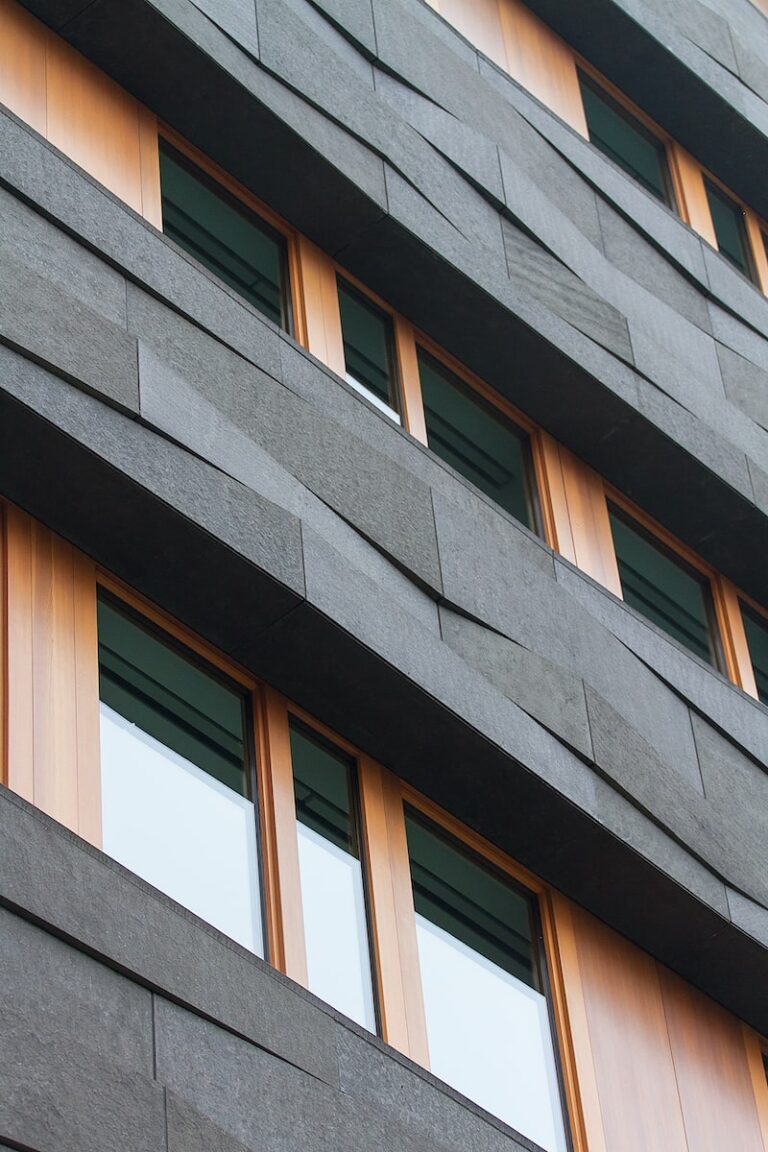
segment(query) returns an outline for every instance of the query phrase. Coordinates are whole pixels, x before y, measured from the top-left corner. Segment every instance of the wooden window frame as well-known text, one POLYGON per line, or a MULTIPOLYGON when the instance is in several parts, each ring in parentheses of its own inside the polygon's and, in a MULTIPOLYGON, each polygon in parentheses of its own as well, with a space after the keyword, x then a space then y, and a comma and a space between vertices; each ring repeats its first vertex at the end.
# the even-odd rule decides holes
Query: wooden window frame
MULTIPOLYGON (((744 272, 740 273, 747 281, 764 294, 768 294, 768 254, 762 237, 768 234, 768 226, 754 210, 739 196, 732 191, 722 180, 709 170, 700 165, 703 181, 708 181, 742 212, 748 260, 750 261, 751 274, 744 272)), ((719 254, 719 248, 713 225, 712 230, 712 239, 705 237, 719 254)), ((729 265, 736 271, 741 271, 728 261, 729 265)))
MULTIPOLYGON (((303 303, 300 290, 302 280, 300 267, 299 232, 224 169, 163 121, 157 121, 158 176, 158 204, 161 200, 159 165, 159 149, 161 141, 165 141, 176 151, 198 168, 206 176, 282 237, 286 245, 286 271, 288 282, 286 286, 286 301, 289 315, 287 333, 306 346, 303 303)), ((161 215, 158 229, 163 232, 161 215)))

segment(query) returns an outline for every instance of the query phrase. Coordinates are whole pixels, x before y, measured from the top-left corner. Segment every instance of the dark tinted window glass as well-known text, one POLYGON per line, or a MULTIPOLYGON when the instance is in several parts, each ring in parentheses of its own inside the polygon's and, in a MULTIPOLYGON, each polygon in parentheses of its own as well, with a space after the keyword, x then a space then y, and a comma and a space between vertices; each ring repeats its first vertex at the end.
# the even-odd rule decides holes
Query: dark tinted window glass
POLYGON ((299 821, 350 854, 359 856, 353 806, 353 763, 304 731, 300 726, 292 722, 290 735, 297 817, 299 821))
POLYGON ((464 476, 524 524, 535 529, 529 449, 526 435, 446 368, 420 350, 419 367, 429 447, 464 476))
POLYGON ((705 180, 706 191, 719 251, 726 259, 747 276, 754 278, 752 263, 750 257, 743 212, 741 208, 716 186, 705 180))
POLYGON ((398 411, 393 331, 392 320, 389 316, 344 282, 339 281, 338 287, 346 370, 352 381, 361 385, 386 405, 398 411))
POLYGON ((134 725, 244 797, 248 792, 245 737, 245 704, 242 696, 101 598, 98 605, 98 622, 101 701, 134 725))
POLYGON ((284 328, 288 327, 286 284, 286 245, 282 237, 193 165, 165 143, 161 142, 160 157, 163 227, 168 235, 270 319, 284 328))
POLYGON ((589 80, 580 72, 579 77, 590 141, 656 197, 672 206, 673 202, 664 145, 634 117, 589 80))
POLYGON ((413 817, 407 817, 407 835, 416 912, 497 965, 534 988, 538 986, 535 963, 530 901, 503 878, 460 850, 452 843, 413 817))
POLYGON ((632 524, 612 507, 610 518, 624 600, 699 656, 713 665, 718 664, 713 636, 709 591, 707 581, 655 541, 638 526, 632 524))
POLYGON ((768 620, 751 611, 743 606, 743 619, 759 697, 763 703, 768 704, 768 620))

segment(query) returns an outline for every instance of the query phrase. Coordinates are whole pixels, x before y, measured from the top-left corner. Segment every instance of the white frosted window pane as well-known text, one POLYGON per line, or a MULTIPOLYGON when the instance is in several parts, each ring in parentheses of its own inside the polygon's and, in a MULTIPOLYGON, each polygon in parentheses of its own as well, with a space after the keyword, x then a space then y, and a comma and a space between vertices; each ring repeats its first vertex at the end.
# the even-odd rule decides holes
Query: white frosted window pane
POLYGON ((376 1031, 361 862, 299 822, 297 826, 305 936, 310 990, 370 1031, 376 1031))
POLYGON ((440 1078, 550 1152, 564 1152, 565 1140, 547 1007, 544 996, 417 914, 417 932, 431 1070, 440 1078))
POLYGON ((238 794, 101 703, 101 756, 103 847, 109 855, 244 946, 261 955, 262 939, 254 804, 238 794))

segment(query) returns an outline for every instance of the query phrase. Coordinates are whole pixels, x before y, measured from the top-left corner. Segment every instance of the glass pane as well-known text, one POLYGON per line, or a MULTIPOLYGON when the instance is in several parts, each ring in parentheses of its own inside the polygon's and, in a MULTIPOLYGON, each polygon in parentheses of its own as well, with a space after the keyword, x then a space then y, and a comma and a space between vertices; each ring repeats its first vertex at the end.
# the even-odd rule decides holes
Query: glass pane
POLYGON ((419 368, 429 447, 438 455, 520 521, 535 530, 527 436, 500 413, 475 393, 446 368, 419 349, 419 368))
POLYGON ((283 328, 288 328, 286 300, 285 242, 282 237, 177 152, 161 141, 160 161, 163 231, 270 319, 283 328))
POLYGON ((744 625, 758 691, 759 698, 764 704, 768 704, 768 620, 742 606, 744 625))
POLYGON ((244 697, 100 598, 98 609, 100 670, 103 849, 133 871, 259 955, 263 948, 254 803, 248 798, 244 697))
POLYGON ((354 800, 356 783, 353 763, 292 722, 290 734, 296 804, 300 873, 309 983, 310 990, 372 1032, 376 1027, 364 887, 354 800))
POLYGON ((748 277, 753 278, 753 273, 742 209, 717 187, 705 180, 706 191, 719 251, 730 262, 748 277))
POLYGON ((398 406, 394 350, 393 326, 391 318, 344 282, 338 281, 338 291, 347 378, 350 383, 362 387, 364 394, 370 394, 369 398, 397 411, 398 406))
POLYGON ((579 79, 590 141, 655 196, 671 206, 672 200, 664 145, 625 109, 580 74, 579 79))
POLYGON ((566 1142, 547 1000, 538 987, 530 900, 498 874, 413 817, 406 820, 413 883, 418 945, 431 1071, 550 1152, 564 1152, 566 1142))
POLYGON ((700 657, 716 667, 718 663, 711 622, 710 601, 707 581, 649 537, 638 527, 632 526, 611 507, 609 514, 624 600, 700 657))

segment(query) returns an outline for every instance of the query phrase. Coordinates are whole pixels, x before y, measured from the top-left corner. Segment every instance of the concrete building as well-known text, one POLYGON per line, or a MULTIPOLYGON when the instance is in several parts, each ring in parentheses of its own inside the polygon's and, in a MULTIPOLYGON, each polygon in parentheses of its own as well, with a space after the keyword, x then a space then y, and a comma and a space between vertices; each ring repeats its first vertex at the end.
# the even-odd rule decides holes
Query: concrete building
POLYGON ((32 1152, 766 1152, 768 1147, 768 9, 762 0, 67 0, 0 0, 0 823, 0 1148, 32 1152))

